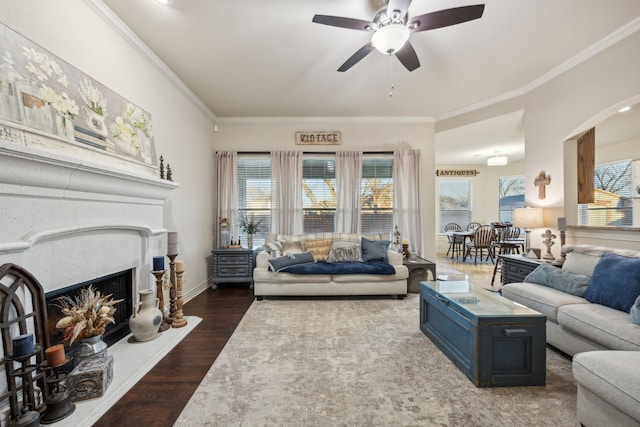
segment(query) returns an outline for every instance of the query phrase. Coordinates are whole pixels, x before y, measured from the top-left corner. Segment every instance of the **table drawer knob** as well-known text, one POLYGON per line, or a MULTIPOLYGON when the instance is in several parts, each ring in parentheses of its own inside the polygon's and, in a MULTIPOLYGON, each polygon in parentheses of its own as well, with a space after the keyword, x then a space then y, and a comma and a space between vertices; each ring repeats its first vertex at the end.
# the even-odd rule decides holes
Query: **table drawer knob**
POLYGON ((525 329, 505 329, 504 332, 506 336, 511 337, 525 337, 530 335, 528 331, 525 329))

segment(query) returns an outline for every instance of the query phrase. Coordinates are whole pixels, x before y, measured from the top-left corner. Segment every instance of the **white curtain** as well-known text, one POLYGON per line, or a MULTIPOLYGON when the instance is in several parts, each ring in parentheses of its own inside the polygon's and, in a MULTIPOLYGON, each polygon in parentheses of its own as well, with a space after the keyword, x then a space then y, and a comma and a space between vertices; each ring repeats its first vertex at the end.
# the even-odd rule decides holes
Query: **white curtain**
POLYGON ((271 220, 271 233, 294 234, 303 234, 302 192, 303 168, 303 153, 298 151, 280 151, 271 153, 272 195, 271 220))
POLYGON ((360 226, 361 191, 360 186, 362 174, 362 152, 352 151, 338 151, 336 155, 336 232, 343 233, 360 233, 360 226))
POLYGON ((423 231, 421 207, 421 190, 420 186, 421 180, 421 154, 419 150, 402 150, 394 152, 394 162, 393 166, 394 182, 394 224, 398 224, 403 241, 408 238, 409 242, 409 251, 416 252, 419 257, 424 253, 423 242, 423 231))
POLYGON ((215 232, 214 247, 219 247, 220 231, 219 223, 221 218, 228 218, 229 227, 232 234, 237 222, 238 213, 237 204, 237 153, 229 151, 221 151, 217 153, 217 215, 215 227, 215 232))

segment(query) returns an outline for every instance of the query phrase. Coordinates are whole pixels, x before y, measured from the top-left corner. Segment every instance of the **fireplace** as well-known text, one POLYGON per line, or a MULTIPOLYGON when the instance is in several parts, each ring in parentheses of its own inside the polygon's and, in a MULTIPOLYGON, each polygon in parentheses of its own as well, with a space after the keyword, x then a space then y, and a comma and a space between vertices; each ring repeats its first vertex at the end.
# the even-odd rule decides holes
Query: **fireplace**
POLYGON ((103 340, 110 346, 130 333, 129 324, 129 319, 133 313, 132 309, 133 305, 134 269, 126 270, 49 292, 45 295, 47 307, 48 321, 48 328, 52 345, 63 343, 63 331, 56 329, 55 325, 63 316, 56 298, 67 296, 73 299, 80 294, 80 290, 92 285, 94 289, 105 295, 111 294, 114 300, 123 299, 123 301, 115 305, 116 309, 114 317, 116 323, 107 325, 103 340))

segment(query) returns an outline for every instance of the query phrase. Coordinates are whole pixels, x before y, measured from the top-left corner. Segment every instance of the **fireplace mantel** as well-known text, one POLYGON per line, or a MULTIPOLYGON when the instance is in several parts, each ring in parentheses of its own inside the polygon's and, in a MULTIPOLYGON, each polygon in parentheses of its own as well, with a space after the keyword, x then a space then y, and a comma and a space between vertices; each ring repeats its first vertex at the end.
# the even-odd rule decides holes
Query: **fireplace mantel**
POLYGON ((18 145, 0 140, 0 189, 3 194, 23 194, 33 196, 51 196, 63 198, 84 198, 91 197, 96 200, 102 199, 107 196, 124 197, 132 197, 156 200, 161 203, 168 198, 171 191, 179 187, 177 183, 129 170, 117 168, 107 164, 100 164, 94 161, 74 159, 69 157, 18 145))
POLYGON ((24 267, 41 280, 47 292, 130 268, 135 270, 135 291, 152 287, 154 283, 149 273, 152 257, 166 253, 163 238, 167 230, 164 219, 165 203, 178 183, 158 178, 156 168, 140 168, 132 162, 112 156, 99 156, 91 150, 77 156, 67 152, 22 145, 11 141, 0 141, 0 215, 4 216, 0 228, 0 263, 11 262, 24 267))

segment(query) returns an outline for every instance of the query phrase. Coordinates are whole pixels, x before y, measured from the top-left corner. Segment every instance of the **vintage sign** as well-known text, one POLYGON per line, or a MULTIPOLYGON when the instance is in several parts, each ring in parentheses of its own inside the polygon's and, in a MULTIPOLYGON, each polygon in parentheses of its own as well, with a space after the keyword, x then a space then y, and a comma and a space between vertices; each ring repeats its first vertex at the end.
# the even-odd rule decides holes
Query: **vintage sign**
POLYGON ((312 132, 295 132, 295 143, 298 145, 341 145, 341 133, 338 131, 314 131, 312 132))
POLYGON ((476 170, 445 170, 437 169, 436 172, 436 176, 445 176, 462 177, 475 176, 480 173, 476 170))

